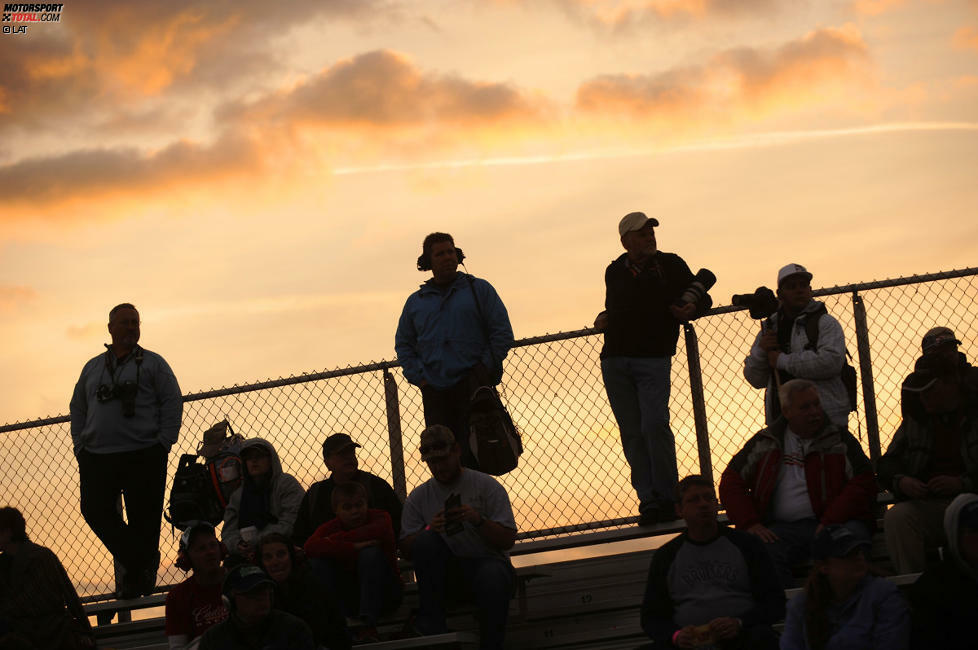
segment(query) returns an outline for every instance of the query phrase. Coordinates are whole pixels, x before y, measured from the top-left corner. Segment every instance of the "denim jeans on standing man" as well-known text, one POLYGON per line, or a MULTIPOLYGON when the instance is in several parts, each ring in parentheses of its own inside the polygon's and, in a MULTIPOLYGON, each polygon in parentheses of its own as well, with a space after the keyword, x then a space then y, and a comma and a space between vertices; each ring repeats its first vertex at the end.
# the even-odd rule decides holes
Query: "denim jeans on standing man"
POLYGON ((671 379, 671 357, 609 357, 601 360, 602 374, 610 405, 619 426, 624 454, 631 469, 631 482, 638 496, 640 512, 644 514, 655 509, 671 508, 675 498, 674 492, 678 481, 678 474, 674 436, 669 425, 669 402, 671 379))

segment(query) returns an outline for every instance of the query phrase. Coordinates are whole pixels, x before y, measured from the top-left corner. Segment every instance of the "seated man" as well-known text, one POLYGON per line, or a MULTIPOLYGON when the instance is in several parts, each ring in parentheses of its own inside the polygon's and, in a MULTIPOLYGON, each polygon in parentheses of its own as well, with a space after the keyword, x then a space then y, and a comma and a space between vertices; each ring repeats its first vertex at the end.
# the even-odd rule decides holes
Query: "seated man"
POLYGON ((797 378, 782 385, 779 394, 783 417, 753 436, 732 459, 722 475, 719 490, 721 500, 732 523, 761 539, 772 556, 783 586, 788 587, 792 581, 792 567, 810 560, 810 546, 818 530, 828 524, 843 524, 862 537, 868 539, 873 521, 872 510, 877 490, 871 465, 855 436, 829 421, 821 408, 819 394, 814 383, 797 378))
POLYGON ((784 617, 785 597, 770 558, 755 536, 718 525, 717 519, 718 504, 711 480, 694 474, 679 482, 676 512, 687 523, 687 530, 653 553, 641 614, 642 627, 658 647, 676 646, 685 648, 711 644, 721 648, 766 649, 777 650, 779 641, 771 626, 784 617))
POLYGON ((314 650, 316 646, 310 629, 306 623, 297 617, 281 611, 272 609, 274 582, 266 573, 256 566, 248 564, 241 564, 230 570, 224 582, 223 592, 227 599, 230 613, 226 620, 211 627, 201 637, 200 650, 262 650, 267 649, 314 650))
POLYGON ((886 512, 884 525, 887 547, 896 569, 901 574, 924 571, 926 563, 926 549, 938 547, 945 541, 942 523, 945 509, 955 496, 978 489, 978 405, 962 387, 962 378, 955 365, 938 357, 927 357, 904 384, 903 391, 917 393, 925 415, 921 418, 909 417, 904 419, 877 467, 881 485, 891 490, 898 502, 886 512))
MULTIPOLYGON (((968 361, 964 353, 958 350, 961 341, 956 338, 953 331, 946 327, 934 327, 925 334, 921 342, 922 356, 917 359, 913 370, 919 369, 932 360, 943 358, 948 362, 956 366, 965 391, 978 396, 978 367, 972 366, 968 361)), ((921 405, 918 392, 910 390, 901 392, 901 409, 903 418, 913 417, 920 419, 926 417, 926 413, 921 405)), ((904 382, 905 386, 910 379, 909 375, 904 382)))
POLYGON ((503 487, 492 477, 461 465, 461 450, 449 427, 433 424, 421 433, 420 452, 433 477, 413 490, 405 503, 401 535, 401 547, 403 555, 413 561, 418 585, 419 611, 415 624, 417 631, 423 634, 438 634, 446 631, 445 612, 447 594, 460 590, 478 606, 481 649, 502 649, 509 604, 515 584, 515 575, 507 552, 515 543, 516 527, 508 495, 503 487))
POLYGON ((358 468, 356 449, 360 447, 347 433, 335 433, 326 438, 322 446, 323 461, 330 473, 327 479, 312 484, 302 500, 292 536, 294 543, 301 548, 316 529, 337 516, 332 507, 331 495, 335 486, 357 482, 366 489, 368 508, 383 510, 390 515, 396 539, 400 532, 402 504, 392 487, 382 478, 358 468))
POLYGON ((923 650, 938 648, 949 650, 962 650, 975 647, 973 618, 978 610, 978 494, 962 494, 955 498, 945 511, 944 526, 948 541, 942 561, 934 566, 929 566, 910 588, 909 595, 913 617, 913 647, 923 650))

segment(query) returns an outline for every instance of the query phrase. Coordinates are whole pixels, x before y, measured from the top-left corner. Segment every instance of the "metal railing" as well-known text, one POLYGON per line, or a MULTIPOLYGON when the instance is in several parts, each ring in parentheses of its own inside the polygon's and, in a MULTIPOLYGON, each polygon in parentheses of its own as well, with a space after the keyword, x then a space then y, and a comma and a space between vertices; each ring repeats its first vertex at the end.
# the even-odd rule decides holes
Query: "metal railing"
MULTIPOLYGON (((522 431, 526 450, 517 469, 500 479, 510 495, 522 539, 562 536, 576 531, 630 525, 638 509, 616 427, 601 381, 599 355, 603 337, 589 329, 521 339, 507 357, 503 396, 522 431)), ((406 382, 395 360, 187 394, 181 436, 170 457, 170 478, 181 453, 193 452, 204 429, 227 417, 242 434, 267 438, 277 447, 285 469, 307 487, 327 474, 321 460, 321 443, 328 434, 344 430, 363 446, 359 451, 361 467, 388 480, 402 497, 430 476, 417 453, 417 437, 424 425, 420 392, 406 382)), ((822 289, 815 292, 843 327, 862 380, 857 411, 849 422, 873 460, 884 450, 900 420, 900 384, 919 354, 922 334, 936 324, 953 328, 967 353, 978 332, 978 267, 961 270, 822 289)), ((742 377, 743 361, 760 326, 739 307, 719 307, 687 327, 672 367, 671 413, 680 475, 701 472, 717 479, 730 458, 763 423, 763 396, 742 377)), ((67 416, 1 426, 3 503, 18 506, 27 518, 29 536, 57 552, 83 595, 105 594, 114 588, 112 560, 79 514, 77 465, 73 456, 67 416)), ((167 525, 162 523, 160 585, 182 581, 183 573, 174 567, 177 540, 167 525)))

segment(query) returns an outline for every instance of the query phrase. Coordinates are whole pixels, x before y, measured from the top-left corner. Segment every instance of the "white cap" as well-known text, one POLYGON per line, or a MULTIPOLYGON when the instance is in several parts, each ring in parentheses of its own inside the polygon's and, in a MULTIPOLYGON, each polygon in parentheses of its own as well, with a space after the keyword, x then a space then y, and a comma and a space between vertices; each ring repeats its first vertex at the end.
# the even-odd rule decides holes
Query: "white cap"
POLYGON ((657 219, 648 217, 642 212, 632 212, 624 216, 619 223, 619 235, 623 237, 626 233, 639 230, 647 224, 651 222, 654 227, 658 227, 659 223, 657 219))
POLYGON ((795 275, 801 275, 805 276, 806 280, 810 282, 813 276, 806 268, 801 265, 794 263, 786 265, 779 270, 777 278, 777 286, 779 287, 786 278, 795 275))

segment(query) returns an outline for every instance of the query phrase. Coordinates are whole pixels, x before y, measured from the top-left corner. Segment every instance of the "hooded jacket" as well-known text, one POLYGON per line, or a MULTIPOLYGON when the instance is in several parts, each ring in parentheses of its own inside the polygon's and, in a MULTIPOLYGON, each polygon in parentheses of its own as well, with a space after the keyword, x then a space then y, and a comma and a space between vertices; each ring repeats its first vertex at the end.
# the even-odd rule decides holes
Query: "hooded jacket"
POLYGON ((495 290, 487 281, 459 272, 451 285, 443 291, 431 280, 421 285, 419 290, 409 296, 402 311, 395 335, 395 350, 405 377, 410 383, 420 386, 424 380, 437 389, 447 389, 458 383, 479 362, 488 370, 493 384, 501 382, 503 361, 513 344, 513 333, 506 308, 495 290))
MULTIPOLYGON (((877 490, 872 467, 859 443, 852 434, 827 420, 816 436, 804 460, 806 481, 812 509, 821 524, 841 524, 853 519, 866 521, 872 529, 874 519, 872 510, 877 490)), ((721 477, 718 494, 730 520, 739 529, 745 530, 758 523, 766 523, 782 465, 787 422, 782 416, 772 425, 755 434, 731 460, 721 477)))
MULTIPOLYGON (((816 386, 823 409, 832 421, 844 427, 850 410, 849 397, 841 376, 846 354, 844 333, 839 322, 825 311, 824 303, 812 299, 794 320, 790 338, 790 351, 779 356, 777 362, 777 368, 788 373, 793 377, 811 380, 816 386), (806 326, 807 318, 818 318, 818 334, 817 347, 810 349, 806 326)), ((772 424, 776 412, 772 401, 778 399, 772 370, 769 365, 767 353, 759 346, 763 331, 776 331, 782 317, 781 310, 765 321, 764 330, 759 332, 745 361, 744 376, 754 388, 766 388, 765 399, 766 423, 772 424)))
POLYGON ((925 650, 936 648, 955 650, 978 647, 976 640, 973 621, 978 610, 978 569, 961 556, 959 514, 966 504, 978 501, 978 494, 965 493, 957 496, 945 509, 944 526, 948 544, 945 548, 942 561, 927 568, 909 590, 909 596, 913 617, 913 647, 925 650))
MULTIPOLYGON (((265 534, 277 532, 290 537, 298 514, 299 507, 305 492, 300 483, 291 475, 283 472, 281 462, 273 444, 261 438, 245 439, 241 446, 241 453, 250 448, 260 446, 266 449, 271 456, 270 499, 270 513, 277 520, 258 531, 259 540, 265 534)), ((238 542, 242 539, 239 530, 239 512, 244 485, 244 484, 232 493, 224 514, 224 521, 220 537, 231 553, 236 551, 238 542)))

